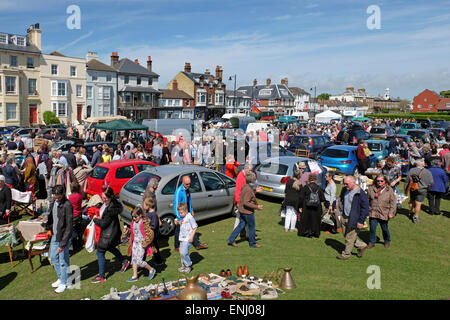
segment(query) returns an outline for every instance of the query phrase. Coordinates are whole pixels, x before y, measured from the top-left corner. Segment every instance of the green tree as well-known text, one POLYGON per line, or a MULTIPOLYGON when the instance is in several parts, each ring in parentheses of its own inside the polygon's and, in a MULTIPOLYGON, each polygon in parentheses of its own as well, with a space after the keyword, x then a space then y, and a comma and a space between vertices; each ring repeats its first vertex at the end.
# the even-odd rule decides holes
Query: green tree
POLYGON ((441 90, 440 95, 445 98, 450 98, 450 90, 446 90, 448 91, 442 91, 441 90))
POLYGON ((57 117, 56 114, 50 111, 45 111, 43 115, 44 121, 46 125, 56 124, 60 123, 60 121, 57 117))
POLYGON ((325 93, 321 93, 318 97, 317 95, 317 99, 320 100, 329 100, 329 99, 331 95, 332 94, 325 93))

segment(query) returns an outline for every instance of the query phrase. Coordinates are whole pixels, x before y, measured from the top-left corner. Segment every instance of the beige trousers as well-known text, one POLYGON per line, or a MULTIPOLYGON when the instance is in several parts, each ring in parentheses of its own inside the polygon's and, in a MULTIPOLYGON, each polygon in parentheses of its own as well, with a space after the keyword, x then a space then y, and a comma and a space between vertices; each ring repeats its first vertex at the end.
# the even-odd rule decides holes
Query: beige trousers
POLYGON ((343 217, 343 232, 345 239, 345 249, 341 254, 344 258, 350 257, 353 249, 355 247, 358 249, 362 249, 366 247, 367 245, 366 243, 358 239, 358 236, 360 231, 358 228, 354 228, 348 227, 348 219, 347 219, 343 217))

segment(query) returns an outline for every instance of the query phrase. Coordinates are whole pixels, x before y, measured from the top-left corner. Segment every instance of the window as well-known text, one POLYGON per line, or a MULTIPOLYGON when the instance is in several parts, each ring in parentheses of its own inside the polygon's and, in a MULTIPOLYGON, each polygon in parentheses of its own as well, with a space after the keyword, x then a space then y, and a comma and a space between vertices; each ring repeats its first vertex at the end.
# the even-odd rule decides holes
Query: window
POLYGON ((136 165, 137 167, 138 172, 145 171, 147 169, 154 167, 153 165, 147 164, 138 164, 136 165))
MULTIPOLYGON (((201 184, 197 175, 195 172, 191 172, 193 173, 185 174, 182 176, 189 176, 191 180, 190 191, 190 193, 202 192, 201 184)), ((179 187, 182 183, 182 177, 178 184, 179 187)))
POLYGON ((103 87, 103 99, 110 99, 111 92, 111 88, 109 87, 103 87))
POLYGON ((92 75, 92 81, 97 81, 98 79, 97 75, 92 75))
POLYGON ((175 192, 177 189, 177 184, 179 176, 177 176, 168 182, 167 183, 161 191, 161 194, 169 195, 171 194, 175 194, 175 192))
POLYGON ((58 65, 54 64, 52 64, 51 67, 51 74, 53 75, 57 75, 58 73, 58 65))
POLYGON ((259 92, 260 95, 264 95, 267 96, 272 94, 272 90, 270 89, 261 89, 259 92))
POLYGON ((258 172, 266 173, 269 174, 282 175, 285 176, 289 168, 287 165, 285 165, 277 163, 272 163, 268 162, 260 165, 257 169, 258 172))
POLYGON ((78 97, 82 97, 82 85, 76 85, 76 96, 78 97))
POLYGON ((197 92, 197 103, 200 104, 205 104, 206 102, 206 93, 204 92, 197 92))
POLYGON ((112 76, 109 74, 106 75, 106 80, 107 82, 111 82, 112 80, 112 76))
POLYGON ((427 102, 427 98, 424 98, 424 102, 427 102))
POLYGON ((218 105, 222 105, 224 101, 223 100, 223 94, 219 93, 216 93, 215 98, 216 104, 218 105))
POLYGON ((141 77, 137 77, 137 85, 141 85, 141 77))
POLYGON ((70 66, 70 76, 75 77, 76 75, 76 67, 74 66, 70 66))
POLYGON ((232 188, 236 186, 236 182, 232 179, 225 175, 219 173, 215 173, 224 181, 226 187, 228 188, 232 188))
POLYGON ((273 99, 269 99, 269 106, 273 106, 274 104, 274 100, 273 99))
POLYGON ((105 116, 110 116, 110 101, 104 100, 102 105, 101 103, 99 107, 100 108, 104 107, 103 108, 102 115, 105 116))
POLYGON ((6 93, 16 93, 16 77, 5 76, 5 83, 6 93))
POLYGON ((212 104, 212 94, 208 94, 208 103, 211 104, 212 104))
POLYGON ((28 79, 28 94, 30 95, 34 95, 36 91, 36 79, 28 79))
POLYGON ((10 66, 13 67, 17 67, 18 65, 18 63, 17 56, 10 56, 10 66))
POLYGON ((124 76, 124 83, 127 84, 129 83, 129 76, 124 76))
POLYGON ((3 121, 3 110, 2 103, 0 103, 0 121, 3 121))
POLYGON ((34 68, 34 58, 30 57, 27 57, 27 68, 34 68))
POLYGON ((431 104, 430 103, 428 107, 431 108, 434 106, 431 104))
POLYGON ((103 87, 99 87, 98 90, 98 97, 99 99, 103 99, 103 87))
POLYGON ((26 45, 25 38, 23 37, 17 37, 16 41, 16 45, 20 46, 24 46, 26 45))
POLYGON ((146 172, 144 172, 138 175, 137 175, 127 183, 125 184, 124 189, 134 194, 140 195, 144 195, 147 186, 150 179, 154 178, 160 181, 161 178, 159 176, 146 172))
POLYGON ((87 99, 92 99, 93 97, 93 95, 92 86, 87 86, 86 89, 86 95, 87 99))
POLYGON ((152 85, 153 82, 152 79, 153 81, 152 77, 149 77, 148 80, 148 85, 152 85))
POLYGON ((91 176, 93 179, 97 179, 102 180, 105 178, 109 170, 108 168, 103 167, 99 166, 95 166, 93 171, 92 172, 91 176))
POLYGON ((53 102, 52 105, 52 110, 56 115, 58 117, 67 117, 67 103, 65 102, 53 102))
POLYGON ((128 166, 117 168, 115 176, 116 179, 124 179, 133 178, 135 174, 135 171, 133 166, 131 165, 129 166, 128 166))
POLYGON ((5 44, 9 43, 8 42, 8 35, 6 34, 0 34, 0 43, 5 44))
POLYGON ((206 191, 213 191, 218 190, 225 189, 225 185, 222 180, 213 173, 209 172, 200 172, 200 175, 202 179, 206 191))
POLYGON ((125 93, 123 97, 124 97, 124 102, 127 103, 131 103, 131 93, 125 93))
POLYGON ((144 99, 145 103, 150 103, 150 94, 145 94, 144 99))
POLYGON ((66 96, 66 83, 64 82, 58 82, 58 96, 66 96))
POLYGON ((418 109, 421 109, 422 107, 422 105, 420 103, 418 106, 418 109))
POLYGON ((6 120, 16 120, 17 118, 16 107, 16 103, 6 103, 6 120))

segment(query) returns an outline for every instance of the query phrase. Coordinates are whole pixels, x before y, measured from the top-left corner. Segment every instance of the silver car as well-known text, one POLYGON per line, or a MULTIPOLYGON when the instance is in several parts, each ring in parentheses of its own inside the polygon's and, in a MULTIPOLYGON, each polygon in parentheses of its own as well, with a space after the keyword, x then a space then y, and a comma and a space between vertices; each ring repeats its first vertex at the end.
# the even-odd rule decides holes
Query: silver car
POLYGON ((286 182, 292 177, 295 169, 295 165, 300 162, 305 162, 306 166, 305 172, 315 172, 319 168, 320 173, 318 175, 318 183, 322 188, 326 188, 325 175, 327 171, 318 161, 308 158, 289 156, 281 156, 267 159, 255 168, 255 172, 257 177, 255 184, 263 189, 259 194, 284 199, 285 195, 286 182))
POLYGON ((216 171, 204 167, 192 165, 164 165, 150 168, 139 173, 125 184, 121 190, 120 195, 120 200, 124 207, 120 217, 126 224, 130 224, 131 220, 131 211, 137 206, 142 206, 142 198, 148 183, 151 178, 156 178, 159 182, 156 192, 158 215, 160 216, 162 224, 160 231, 163 236, 168 236, 174 231, 175 227, 174 221, 175 217, 173 205, 174 205, 174 195, 176 190, 182 183, 182 177, 188 175, 191 179, 190 193, 195 219, 198 221, 217 216, 227 214, 233 214, 234 208, 233 200, 235 189, 235 181, 232 179, 216 171))

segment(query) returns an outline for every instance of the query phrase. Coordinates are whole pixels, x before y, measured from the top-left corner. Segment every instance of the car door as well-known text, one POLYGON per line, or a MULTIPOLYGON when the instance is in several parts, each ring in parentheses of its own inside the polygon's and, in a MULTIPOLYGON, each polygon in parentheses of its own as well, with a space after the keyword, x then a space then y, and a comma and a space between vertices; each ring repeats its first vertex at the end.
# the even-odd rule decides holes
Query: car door
POLYGON ((121 190, 124 184, 127 182, 137 174, 135 167, 133 164, 129 164, 131 165, 126 165, 119 167, 117 167, 115 172, 113 175, 114 178, 109 181, 105 181, 106 183, 112 187, 115 193, 120 193, 121 190))
POLYGON ((205 171, 201 171, 199 172, 204 188, 205 186, 205 194, 207 198, 207 204, 208 202, 207 211, 203 217, 211 217, 223 214, 230 212, 233 201, 231 190, 227 188, 225 184, 221 178, 213 172, 205 171))
POLYGON ((207 196, 206 196, 199 177, 196 172, 189 172, 182 174, 178 182, 177 188, 182 184, 182 177, 189 176, 191 180, 190 190, 191 198, 191 203, 194 211, 194 215, 196 219, 202 219, 203 215, 206 213, 208 205, 207 196))

